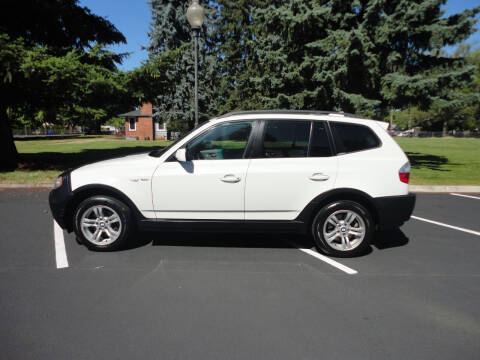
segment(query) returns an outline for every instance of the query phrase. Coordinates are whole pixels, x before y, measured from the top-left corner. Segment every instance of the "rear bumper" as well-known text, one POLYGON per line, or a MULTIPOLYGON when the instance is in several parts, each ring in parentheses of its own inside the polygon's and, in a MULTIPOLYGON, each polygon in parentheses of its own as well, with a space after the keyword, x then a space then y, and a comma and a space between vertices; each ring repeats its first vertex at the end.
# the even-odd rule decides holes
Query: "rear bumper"
POLYGON ((382 230, 396 228, 400 226, 405 222, 409 220, 411 215, 413 212, 416 200, 416 194, 407 194, 409 195, 397 196, 379 197, 373 199, 378 215, 378 228, 382 230))
POLYGON ((63 182, 62 186, 58 188, 51 191, 49 195, 49 203, 52 214, 54 218, 61 228, 66 229, 67 225, 66 216, 68 202, 69 202, 72 196, 70 178, 70 173, 66 173, 61 175, 63 178, 63 182))

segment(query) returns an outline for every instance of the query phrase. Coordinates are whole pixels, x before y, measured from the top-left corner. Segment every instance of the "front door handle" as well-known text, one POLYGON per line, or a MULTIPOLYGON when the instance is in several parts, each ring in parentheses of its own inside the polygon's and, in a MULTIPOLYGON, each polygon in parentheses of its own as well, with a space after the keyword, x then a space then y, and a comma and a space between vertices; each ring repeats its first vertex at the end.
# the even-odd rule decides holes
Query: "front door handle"
POLYGON ((309 178, 310 180, 315 181, 325 181, 329 179, 329 176, 322 173, 313 173, 309 178))
POLYGON ((227 174, 222 178, 220 180, 227 183, 236 183, 242 180, 241 179, 241 178, 236 176, 232 174, 227 174))

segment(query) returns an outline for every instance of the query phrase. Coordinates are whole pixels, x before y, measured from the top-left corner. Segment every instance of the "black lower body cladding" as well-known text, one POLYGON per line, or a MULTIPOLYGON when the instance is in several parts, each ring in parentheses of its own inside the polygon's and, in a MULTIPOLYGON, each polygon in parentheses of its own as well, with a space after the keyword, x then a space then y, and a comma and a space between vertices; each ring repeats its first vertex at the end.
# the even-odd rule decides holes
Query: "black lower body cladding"
POLYGON ((63 228, 66 228, 66 213, 68 202, 71 200, 72 196, 70 180, 70 176, 69 173, 60 175, 63 177, 63 184, 58 188, 52 190, 49 195, 49 203, 52 214, 57 223, 63 228))
POLYGON ((400 226, 405 222, 409 220, 413 212, 416 200, 416 194, 407 194, 409 195, 397 196, 379 197, 373 199, 378 215, 378 227, 382 230, 395 228, 400 226))

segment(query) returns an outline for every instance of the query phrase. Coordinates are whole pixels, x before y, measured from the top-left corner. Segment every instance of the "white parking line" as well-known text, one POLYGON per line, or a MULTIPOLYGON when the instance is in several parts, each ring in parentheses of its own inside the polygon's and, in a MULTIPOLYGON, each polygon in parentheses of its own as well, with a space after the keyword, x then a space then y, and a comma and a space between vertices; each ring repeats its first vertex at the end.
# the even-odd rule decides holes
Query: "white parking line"
POLYGON ((456 196, 469 198, 474 199, 480 200, 480 197, 469 195, 460 194, 456 193, 450 193, 450 195, 452 195, 456 196))
POLYGON ((64 237, 63 230, 54 219, 54 234, 55 248, 56 264, 57 268, 66 268, 69 266, 65 247, 64 237))
POLYGON ((445 227, 464 232, 479 236, 480 236, 480 232, 475 231, 459 227, 443 223, 427 219, 415 216, 412 215, 411 218, 422 221, 426 222, 445 227))
POLYGON ((330 258, 310 249, 304 248, 302 248, 297 245, 293 243, 291 243, 301 251, 314 257, 350 275, 354 275, 358 273, 357 271, 342 264, 330 258))

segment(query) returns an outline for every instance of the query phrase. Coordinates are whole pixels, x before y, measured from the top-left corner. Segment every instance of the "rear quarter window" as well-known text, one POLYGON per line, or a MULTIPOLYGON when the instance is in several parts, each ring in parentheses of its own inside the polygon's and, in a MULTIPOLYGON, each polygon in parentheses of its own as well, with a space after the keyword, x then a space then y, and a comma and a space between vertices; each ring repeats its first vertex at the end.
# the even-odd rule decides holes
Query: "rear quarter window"
POLYGON ((331 127, 335 141, 336 148, 338 153, 347 153, 361 151, 376 148, 381 146, 381 141, 373 131, 368 127, 364 125, 335 122, 330 122, 331 127))

